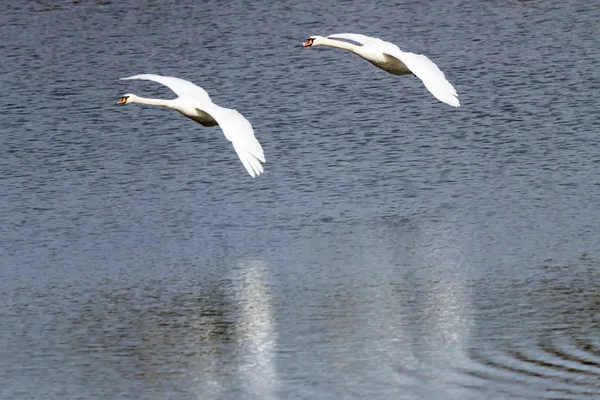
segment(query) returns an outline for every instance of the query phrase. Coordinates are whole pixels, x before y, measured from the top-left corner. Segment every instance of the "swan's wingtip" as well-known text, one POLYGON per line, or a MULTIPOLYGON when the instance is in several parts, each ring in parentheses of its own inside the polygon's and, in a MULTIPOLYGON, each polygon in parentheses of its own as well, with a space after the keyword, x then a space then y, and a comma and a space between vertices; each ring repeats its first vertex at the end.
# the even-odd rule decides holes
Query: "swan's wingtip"
POLYGON ((449 106, 457 108, 461 106, 459 100, 455 98, 453 99, 448 99, 438 98, 439 101, 449 106))
POLYGON ((122 78, 118 78, 121 80, 134 80, 138 79, 147 80, 153 80, 150 78, 154 75, 150 74, 140 74, 136 75, 122 78))
POLYGON ((451 96, 453 97, 447 96, 443 96, 445 97, 438 97, 438 100, 442 101, 444 103, 453 107, 459 107, 461 106, 458 97, 451 96))
POLYGON ((265 170, 256 170, 250 169, 252 170, 247 170, 247 171, 252 178, 255 178, 261 175, 264 171, 265 170))

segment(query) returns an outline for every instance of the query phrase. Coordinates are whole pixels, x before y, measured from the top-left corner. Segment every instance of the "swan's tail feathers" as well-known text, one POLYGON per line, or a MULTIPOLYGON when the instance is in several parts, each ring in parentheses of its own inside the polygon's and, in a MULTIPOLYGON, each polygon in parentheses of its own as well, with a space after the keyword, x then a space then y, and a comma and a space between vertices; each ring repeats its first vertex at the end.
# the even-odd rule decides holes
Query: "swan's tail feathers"
POLYGON ((237 154, 248 173, 254 178, 264 172, 264 168, 261 162, 266 163, 266 162, 262 148, 259 143, 255 139, 254 143, 245 143, 242 145, 234 143, 233 142, 233 146, 237 154))

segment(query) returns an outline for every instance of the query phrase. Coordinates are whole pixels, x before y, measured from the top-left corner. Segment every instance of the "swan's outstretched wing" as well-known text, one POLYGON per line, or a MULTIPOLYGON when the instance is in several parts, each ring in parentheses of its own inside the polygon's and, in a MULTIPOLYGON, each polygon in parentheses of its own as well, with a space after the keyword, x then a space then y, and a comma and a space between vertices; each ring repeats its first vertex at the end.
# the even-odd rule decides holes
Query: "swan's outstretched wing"
POLYGON ((398 59, 419 78, 420 78, 426 87, 438 100, 455 107, 459 107, 460 104, 456 90, 446 79, 444 74, 433 61, 423 55, 406 52, 401 51, 396 45, 390 45, 382 49, 383 53, 398 59))
POLYGON ((240 113, 236 110, 221 107, 211 102, 205 102, 203 103, 197 103, 197 108, 211 115, 217 122, 223 131, 226 138, 231 141, 236 152, 249 174, 253 177, 260 175, 264 170, 261 162, 266 163, 262 147, 254 135, 253 129, 249 121, 240 113))
POLYGON ((174 77, 156 75, 154 74, 142 74, 120 79, 124 80, 132 80, 136 79, 141 80, 151 80, 162 84, 168 87, 180 97, 184 96, 188 96, 201 101, 210 100, 208 93, 200 87, 186 80, 174 77))
POLYGON ((368 42, 372 40, 377 38, 366 36, 367 35, 348 33, 341 33, 339 34, 334 34, 327 36, 328 38, 337 39, 344 39, 353 41, 362 45, 364 45, 368 42))

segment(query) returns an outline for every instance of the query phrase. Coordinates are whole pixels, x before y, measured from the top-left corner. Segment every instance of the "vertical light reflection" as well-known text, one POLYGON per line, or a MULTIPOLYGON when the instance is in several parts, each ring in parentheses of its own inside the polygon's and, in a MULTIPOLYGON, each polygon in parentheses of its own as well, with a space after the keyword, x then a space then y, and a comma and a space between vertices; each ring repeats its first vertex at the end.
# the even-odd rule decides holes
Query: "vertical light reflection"
POLYGON ((457 367, 468 364, 468 346, 472 321, 471 316, 471 306, 470 287, 468 283, 469 267, 465 260, 465 248, 459 231, 450 223, 437 221, 421 225, 417 239, 420 243, 416 244, 418 250, 415 255, 415 263, 422 281, 421 312, 423 316, 423 326, 418 327, 424 332, 422 343, 423 360, 437 371, 437 378, 443 377, 445 381, 451 380, 450 376, 457 367))
POLYGON ((344 246, 344 256, 332 261, 327 267, 330 272, 323 291, 325 317, 315 323, 324 326, 329 342, 325 349, 334 375, 346 379, 338 384, 346 394, 357 393, 365 390, 365 385, 376 387, 377 392, 387 398, 397 398, 403 387, 411 385, 414 379, 405 371, 417 369, 418 361, 410 344, 410 297, 405 289, 398 290, 399 286, 404 286, 404 274, 397 265, 397 241, 407 242, 405 232, 392 232, 386 227, 374 229, 359 227, 350 234, 342 233, 337 236, 333 245, 344 246))
POLYGON ((409 388, 416 389, 421 397, 432 398, 459 390, 456 386, 449 388, 447 383, 456 381, 456 367, 468 364, 468 348, 471 326, 468 266, 465 261, 465 250, 460 231, 449 222, 419 220, 380 229, 360 231, 360 235, 341 238, 351 244, 348 258, 330 264, 332 286, 327 287, 324 325, 330 341, 326 349, 331 366, 338 376, 353 376, 344 385, 345 391, 360 390, 365 383, 378 385, 379 390, 390 390, 384 395, 392 397, 409 388))
POLYGON ((276 398, 279 385, 276 367, 275 355, 277 344, 269 282, 268 281, 266 263, 259 261, 249 261, 240 263, 230 278, 232 282, 235 302, 239 307, 239 313, 236 325, 236 338, 239 351, 239 369, 242 386, 242 390, 246 393, 250 393, 264 399, 276 398))

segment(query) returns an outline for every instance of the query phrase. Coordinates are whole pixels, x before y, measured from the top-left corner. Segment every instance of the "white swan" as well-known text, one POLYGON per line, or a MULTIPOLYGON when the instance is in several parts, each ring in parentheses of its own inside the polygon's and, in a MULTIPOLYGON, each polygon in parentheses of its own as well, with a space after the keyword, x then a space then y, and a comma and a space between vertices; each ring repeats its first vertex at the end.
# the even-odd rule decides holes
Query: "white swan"
POLYGON ((403 75, 411 73, 421 79, 427 88, 438 100, 455 107, 460 107, 457 93, 453 86, 447 81, 443 72, 427 56, 402 51, 395 44, 361 34, 344 33, 329 35, 328 37, 312 36, 304 43, 302 47, 319 46, 335 47, 348 50, 358 55, 378 67, 394 75, 403 75), (352 41, 360 44, 360 46, 340 40, 334 39, 343 39, 352 41))
POLYGON ((116 104, 136 103, 166 107, 175 110, 204 126, 210 126, 219 125, 225 136, 233 145, 236 152, 249 174, 253 177, 260 175, 264 170, 261 162, 266 163, 263 150, 255 137, 253 129, 249 121, 236 110, 221 107, 213 103, 205 90, 190 82, 179 78, 149 74, 142 74, 120 79, 125 80, 137 79, 154 81, 169 87, 179 97, 171 100, 145 98, 131 94, 124 94, 116 104))

